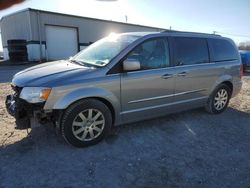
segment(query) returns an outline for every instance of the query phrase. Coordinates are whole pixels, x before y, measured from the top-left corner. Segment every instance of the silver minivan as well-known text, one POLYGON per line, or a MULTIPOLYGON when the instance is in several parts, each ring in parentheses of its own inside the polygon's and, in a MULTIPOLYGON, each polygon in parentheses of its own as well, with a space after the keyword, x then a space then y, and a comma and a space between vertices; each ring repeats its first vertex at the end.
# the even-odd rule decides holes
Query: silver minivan
POLYGON ((6 97, 6 107, 9 113, 16 118, 16 129, 25 129, 49 122, 53 122, 67 142, 78 147, 93 145, 105 137, 113 126, 147 119, 165 115, 171 113, 204 106, 209 113, 218 114, 225 110, 231 98, 235 96, 240 90, 242 85, 242 67, 239 53, 233 41, 218 35, 172 31, 164 31, 166 32, 148 33, 143 32, 133 33, 113 34, 98 41, 68 60, 64 60, 46 63, 26 69, 16 74, 12 81, 13 94, 6 97))

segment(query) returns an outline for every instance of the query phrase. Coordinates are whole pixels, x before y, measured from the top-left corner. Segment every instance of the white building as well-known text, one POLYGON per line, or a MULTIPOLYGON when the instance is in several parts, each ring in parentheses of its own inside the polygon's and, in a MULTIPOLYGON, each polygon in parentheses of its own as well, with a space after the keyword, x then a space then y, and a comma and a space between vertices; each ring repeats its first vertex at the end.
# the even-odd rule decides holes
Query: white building
POLYGON ((54 60, 66 58, 75 54, 90 44, 105 36, 109 35, 112 32, 116 33, 138 31, 160 31, 165 29, 125 23, 90 18, 45 11, 29 8, 3 17, 0 22, 2 40, 4 55, 4 59, 9 59, 8 45, 7 41, 10 40, 22 39, 27 41, 28 60, 31 61, 50 60, 54 60))

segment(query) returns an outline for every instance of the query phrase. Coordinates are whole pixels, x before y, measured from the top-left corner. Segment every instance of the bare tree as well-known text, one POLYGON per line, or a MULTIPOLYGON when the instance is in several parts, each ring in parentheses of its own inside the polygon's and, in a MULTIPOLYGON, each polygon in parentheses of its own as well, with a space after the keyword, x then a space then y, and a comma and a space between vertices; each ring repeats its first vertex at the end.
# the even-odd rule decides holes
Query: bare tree
POLYGON ((238 48, 240 50, 245 50, 245 42, 240 42, 238 48))
POLYGON ((246 50, 248 50, 249 52, 250 48, 250 41, 247 41, 246 44, 246 50))
POLYGON ((240 42, 238 46, 238 49, 241 50, 246 50, 250 51, 250 41, 245 41, 247 42, 240 42))

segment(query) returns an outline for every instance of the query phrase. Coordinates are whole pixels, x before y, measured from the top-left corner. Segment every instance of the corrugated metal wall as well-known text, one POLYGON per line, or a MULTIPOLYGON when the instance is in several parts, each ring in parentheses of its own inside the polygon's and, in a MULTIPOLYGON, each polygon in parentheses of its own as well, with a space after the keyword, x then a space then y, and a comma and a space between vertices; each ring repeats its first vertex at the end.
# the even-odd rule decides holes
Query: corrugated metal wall
MULTIPOLYGON (((65 15, 51 13, 45 12, 40 12, 41 29, 41 33, 42 41, 45 41, 45 25, 53 25, 70 27, 74 27, 78 28, 79 34, 79 42, 82 43, 94 42, 99 39, 107 35, 111 32, 115 32, 119 33, 121 32, 144 31, 159 31, 159 29, 155 28, 140 26, 125 24, 99 20, 86 18, 77 17, 65 15)), ((37 21, 38 11, 32 11, 30 12, 31 16, 31 27, 33 35, 33 40, 39 40, 38 31, 38 23, 37 21)))
POLYGON ((30 15, 29 11, 25 11, 23 12, 15 13, 15 14, 7 16, 2 18, 0 28, 1 26, 1 32, 3 47, 7 47, 7 40, 16 39, 20 39, 31 40, 32 36, 30 24, 30 15))
POLYGON ((101 38, 108 35, 112 32, 119 33, 125 32, 146 31, 159 31, 164 29, 128 24, 115 22, 82 17, 60 14, 51 12, 43 11, 32 9, 27 9, 2 18, 0 25, 1 29, 2 40, 5 53, 6 59, 8 59, 8 55, 7 40, 14 39, 25 39, 29 43, 27 43, 29 58, 30 61, 37 60, 48 59, 48 52, 46 52, 46 25, 62 26, 67 27, 72 27, 77 29, 78 33, 78 49, 82 49, 91 43, 96 41, 101 38))

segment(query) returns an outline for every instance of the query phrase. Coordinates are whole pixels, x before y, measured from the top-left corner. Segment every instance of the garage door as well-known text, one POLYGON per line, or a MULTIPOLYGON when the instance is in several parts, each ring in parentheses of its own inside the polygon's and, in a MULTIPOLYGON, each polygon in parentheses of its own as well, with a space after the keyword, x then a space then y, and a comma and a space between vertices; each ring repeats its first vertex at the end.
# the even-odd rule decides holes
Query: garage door
POLYGON ((46 26, 46 40, 48 59, 51 60, 65 59, 75 54, 78 52, 78 47, 77 32, 76 28, 72 28, 55 26, 46 26))

